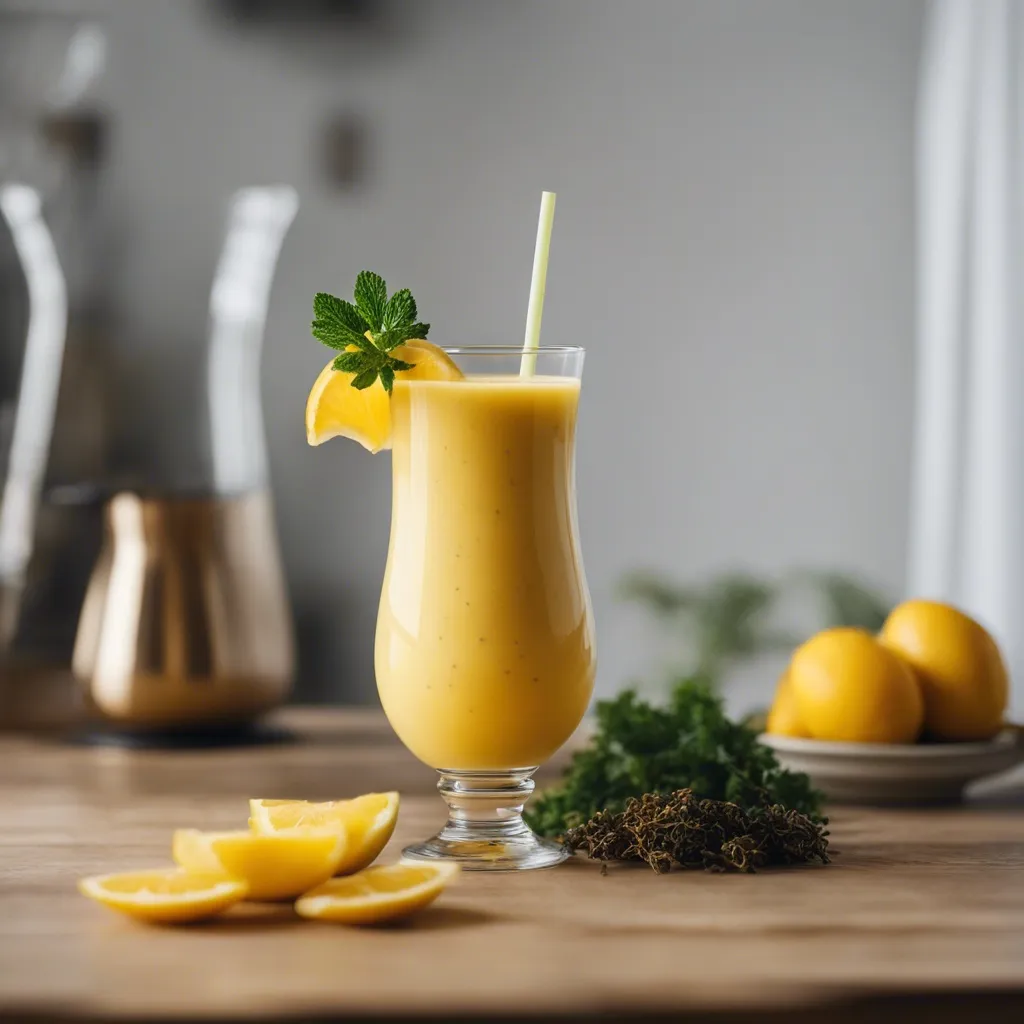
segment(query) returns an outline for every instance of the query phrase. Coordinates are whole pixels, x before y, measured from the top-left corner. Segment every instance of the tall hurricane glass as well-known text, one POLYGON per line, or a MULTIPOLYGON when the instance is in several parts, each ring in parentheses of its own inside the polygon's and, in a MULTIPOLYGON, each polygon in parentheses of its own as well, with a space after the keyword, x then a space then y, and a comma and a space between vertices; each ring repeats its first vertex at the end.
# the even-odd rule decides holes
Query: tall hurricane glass
POLYGON ((593 619, 578 539, 574 465, 576 423, 584 353, 581 348, 540 348, 524 376, 519 348, 481 347, 447 350, 466 377, 456 381, 396 380, 392 397, 393 491, 391 536, 376 633, 376 675, 383 708, 402 743, 440 775, 438 787, 449 808, 448 822, 439 834, 404 851, 413 858, 458 860, 464 867, 509 870, 549 866, 565 858, 562 846, 537 837, 524 823, 521 811, 533 789, 532 774, 568 739, 582 719, 591 698, 596 666, 593 619))

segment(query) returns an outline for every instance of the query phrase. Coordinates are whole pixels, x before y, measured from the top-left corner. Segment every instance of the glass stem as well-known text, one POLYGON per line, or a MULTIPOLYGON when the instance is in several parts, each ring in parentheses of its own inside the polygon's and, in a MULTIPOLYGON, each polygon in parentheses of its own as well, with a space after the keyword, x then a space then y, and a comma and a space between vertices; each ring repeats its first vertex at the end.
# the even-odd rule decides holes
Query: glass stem
POLYGON ((500 771, 471 771, 439 770, 438 788, 448 807, 448 820, 443 829, 432 839, 405 848, 406 857, 421 860, 454 860, 470 870, 519 870, 554 866, 566 859, 568 853, 561 844, 536 836, 522 818, 523 807, 534 789, 532 777, 536 767, 500 771))
POLYGON ((536 787, 531 778, 537 767, 531 767, 500 772, 439 770, 438 789, 449 808, 448 822, 440 835, 444 838, 465 838, 471 832, 476 839, 485 836, 490 839, 499 840, 529 834, 529 830, 522 818, 523 808, 536 787))

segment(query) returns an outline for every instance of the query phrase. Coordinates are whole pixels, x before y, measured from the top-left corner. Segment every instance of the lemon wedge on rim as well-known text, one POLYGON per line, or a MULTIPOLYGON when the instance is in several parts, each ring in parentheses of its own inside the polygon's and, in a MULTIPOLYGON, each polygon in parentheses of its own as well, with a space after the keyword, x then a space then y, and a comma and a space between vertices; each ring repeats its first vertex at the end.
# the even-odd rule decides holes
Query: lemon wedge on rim
MULTIPOLYGON (((390 398, 379 379, 367 388, 360 390, 350 386, 354 374, 333 370, 333 358, 318 376, 308 396, 305 418, 307 440, 310 445, 319 445, 334 437, 347 437, 356 441, 373 454, 390 446, 391 432, 390 398)), ((398 380, 460 380, 463 375, 450 356, 437 346, 424 340, 409 340, 391 352, 395 357, 413 365, 413 369, 399 372, 398 380)))

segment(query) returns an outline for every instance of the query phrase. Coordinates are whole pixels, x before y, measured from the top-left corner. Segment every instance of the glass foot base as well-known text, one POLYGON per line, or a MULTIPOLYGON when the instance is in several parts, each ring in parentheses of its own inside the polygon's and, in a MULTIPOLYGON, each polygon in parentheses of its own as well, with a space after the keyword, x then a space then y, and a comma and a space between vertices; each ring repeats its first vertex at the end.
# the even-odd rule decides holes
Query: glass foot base
POLYGON ((449 822, 436 836, 424 842, 411 845, 403 851, 405 857, 416 860, 444 860, 457 862, 467 870, 515 871, 555 866, 570 856, 561 844, 539 837, 527 826, 522 817, 523 806, 533 791, 532 773, 537 769, 529 768, 498 772, 461 772, 441 770, 438 788, 449 807, 449 822))
POLYGON ((438 860, 456 861, 466 870, 514 871, 555 866, 568 858, 568 853, 561 844, 542 839, 526 828, 526 836, 514 838, 478 838, 476 834, 464 838, 454 837, 446 829, 431 839, 405 848, 403 854, 406 858, 425 861, 438 860))

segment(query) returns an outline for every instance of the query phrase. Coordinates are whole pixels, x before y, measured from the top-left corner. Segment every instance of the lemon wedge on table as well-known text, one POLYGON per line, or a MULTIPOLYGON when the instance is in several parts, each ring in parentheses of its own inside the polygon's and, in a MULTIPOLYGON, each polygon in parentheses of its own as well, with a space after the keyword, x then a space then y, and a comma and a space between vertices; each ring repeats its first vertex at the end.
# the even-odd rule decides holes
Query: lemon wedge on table
MULTIPOLYGON (((316 379, 307 401, 305 422, 308 443, 315 446, 337 436, 352 438, 373 454, 390 446, 391 432, 390 398, 379 379, 367 388, 360 390, 350 386, 354 374, 333 370, 333 358, 316 379)), ((390 354, 403 361, 413 364, 413 369, 399 372, 400 380, 460 380, 463 375, 452 359, 440 348, 424 340, 408 340, 390 354)))
POLYGON ((218 873, 243 881, 247 886, 249 900, 270 901, 292 899, 333 876, 346 853, 346 834, 335 829, 320 831, 305 829, 263 835, 247 831, 223 832, 203 832, 192 829, 179 829, 174 833, 172 851, 174 862, 188 871, 205 874, 218 873))
POLYGON ((324 802, 250 799, 250 828, 256 834, 275 835, 284 830, 311 829, 317 831, 334 830, 344 833, 347 838, 346 852, 334 873, 345 874, 361 870, 373 862, 393 835, 399 808, 399 794, 395 792, 367 794, 353 799, 324 802))
POLYGON ((248 886, 240 879, 226 878, 223 873, 194 873, 178 868, 164 868, 83 878, 78 884, 79 891, 84 895, 110 908, 141 920, 164 923, 182 923, 204 919, 222 912, 248 896, 248 886))
POLYGON ((441 862, 434 864, 397 863, 393 865, 372 867, 353 875, 333 879, 308 892, 295 903, 295 910, 302 917, 354 925, 378 924, 407 916, 431 904, 461 871, 457 864, 441 862))

